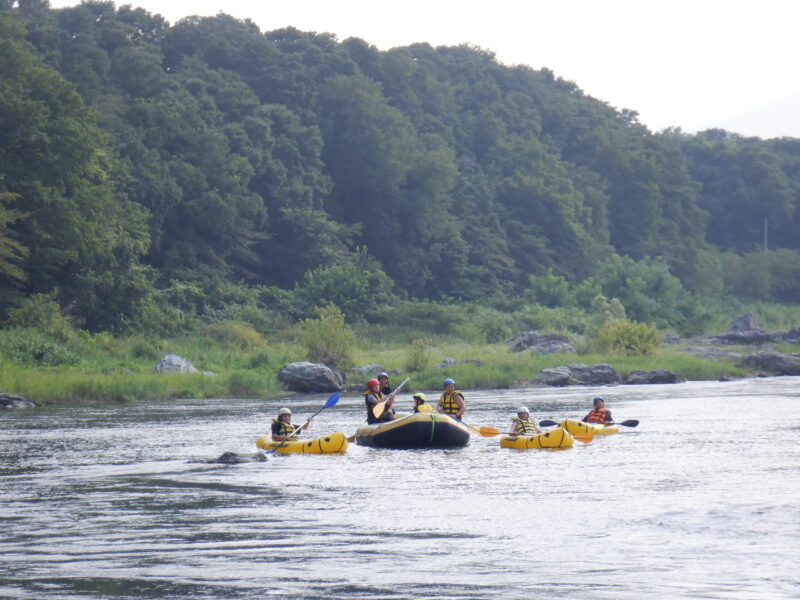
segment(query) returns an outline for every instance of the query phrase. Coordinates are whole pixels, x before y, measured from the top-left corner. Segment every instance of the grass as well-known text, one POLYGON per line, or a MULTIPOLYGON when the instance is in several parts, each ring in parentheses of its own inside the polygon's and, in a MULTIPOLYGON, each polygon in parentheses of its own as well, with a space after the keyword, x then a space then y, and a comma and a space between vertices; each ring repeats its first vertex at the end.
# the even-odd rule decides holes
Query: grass
MULTIPOLYGON (((222 331, 218 329, 173 339, 151 340, 140 337, 117 338, 104 334, 65 343, 64 350, 34 355, 52 357, 68 356, 64 364, 44 365, 32 363, 25 353, 31 348, 38 352, 42 335, 37 332, 26 341, 24 332, 15 331, 3 338, 12 340, 4 346, 13 350, 12 360, 0 341, 0 391, 17 393, 41 404, 70 404, 184 398, 231 397, 272 397, 282 392, 276 374, 287 363, 306 359, 304 350, 296 340, 296 330, 286 331, 269 339, 260 339, 237 329, 222 331), (169 352, 189 359, 197 368, 214 374, 158 374, 153 371, 154 363, 169 352)), ((388 341, 382 336, 358 336, 353 358, 356 365, 379 363, 389 370, 396 369, 412 378, 406 391, 440 389, 444 377, 453 377, 461 389, 509 388, 537 384, 540 370, 572 363, 609 364, 623 377, 634 370, 668 369, 689 380, 714 380, 722 377, 743 376, 747 373, 726 361, 708 361, 685 354, 672 347, 662 347, 651 356, 634 357, 605 354, 538 354, 509 352, 505 344, 481 344, 456 341, 451 337, 406 332, 405 340, 426 339, 427 365, 419 361, 419 345, 414 346, 408 341, 388 341), (416 363, 424 368, 407 372, 411 352, 417 352, 416 363), (438 365, 447 358, 456 362, 442 369, 438 365)), ((798 347, 781 347, 782 351, 797 352, 798 347)), ((360 384, 359 378, 351 377, 349 383, 360 384)))

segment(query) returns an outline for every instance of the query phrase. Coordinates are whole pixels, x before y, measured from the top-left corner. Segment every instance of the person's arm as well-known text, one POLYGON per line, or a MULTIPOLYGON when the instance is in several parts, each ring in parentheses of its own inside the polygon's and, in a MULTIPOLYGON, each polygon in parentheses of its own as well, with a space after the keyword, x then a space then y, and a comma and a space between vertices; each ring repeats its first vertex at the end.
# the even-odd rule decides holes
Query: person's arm
POLYGON ((518 426, 518 422, 516 421, 512 421, 512 425, 508 433, 508 435, 513 436, 515 437, 518 426))
POLYGON ((455 396, 455 400, 458 407, 458 410, 454 418, 460 419, 464 413, 466 409, 464 400, 462 395, 458 394, 460 395, 455 396))
POLYGON ((611 412, 607 410, 605 414, 605 423, 608 424, 613 424, 614 422, 611 412))

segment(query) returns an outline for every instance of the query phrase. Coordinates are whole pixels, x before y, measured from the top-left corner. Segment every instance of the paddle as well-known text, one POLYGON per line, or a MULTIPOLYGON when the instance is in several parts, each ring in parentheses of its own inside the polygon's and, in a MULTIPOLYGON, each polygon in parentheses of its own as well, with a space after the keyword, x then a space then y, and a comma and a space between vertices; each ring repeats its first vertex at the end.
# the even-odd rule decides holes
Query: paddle
MULTIPOLYGON (((613 423, 609 425, 619 425, 627 427, 635 427, 639 424, 639 420, 635 419, 631 419, 618 423, 613 423)), ((558 425, 557 421, 549 420, 543 420, 538 423, 542 427, 549 427, 558 425)))
POLYGON ((502 433, 501 431, 495 428, 489 427, 476 427, 462 422, 464 425, 474 432, 477 433, 483 437, 493 437, 502 433))
MULTIPOLYGON (((307 424, 324 410, 333 406, 339 401, 339 392, 334 392, 327 400, 323 406, 313 415, 306 420, 306 424, 307 424)), ((277 446, 265 452, 267 455, 275 452, 286 444, 290 440, 288 438, 284 440, 277 446)), ((304 426, 302 425, 295 428, 291 435, 294 435, 304 426)))
MULTIPOLYGON (((374 405, 372 412, 375 418, 379 418, 384 413, 386 401, 381 401, 374 405)), ((399 391, 409 380, 407 377, 398 387, 394 389, 392 393, 396 396, 399 391)))

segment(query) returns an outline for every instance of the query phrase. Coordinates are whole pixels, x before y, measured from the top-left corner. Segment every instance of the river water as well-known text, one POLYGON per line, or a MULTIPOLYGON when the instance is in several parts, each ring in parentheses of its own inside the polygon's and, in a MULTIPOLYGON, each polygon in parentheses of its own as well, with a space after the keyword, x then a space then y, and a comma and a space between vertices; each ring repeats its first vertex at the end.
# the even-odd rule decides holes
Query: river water
MULTIPOLYGON (((604 395, 617 420, 640 419, 640 425, 563 451, 500 449, 499 438, 474 437, 467 448, 448 451, 388 451, 351 445, 344 455, 273 455, 267 462, 230 465, 194 463, 231 451, 250 454, 280 405, 292 406, 296 424, 322 406, 328 396, 293 396, 277 400, 195 400, 102 407, 50 408, 0 414, 0 525, 0 598, 261 599, 265 597, 347 599, 597 598, 798 598, 800 589, 800 377, 653 386, 502 390, 467 393, 469 424, 507 429, 516 406, 526 404, 536 420, 585 415, 596 392, 604 395)), ((353 432, 363 419, 363 401, 352 395, 317 416, 309 433, 353 432)), ((412 404, 406 395, 399 407, 412 404)))

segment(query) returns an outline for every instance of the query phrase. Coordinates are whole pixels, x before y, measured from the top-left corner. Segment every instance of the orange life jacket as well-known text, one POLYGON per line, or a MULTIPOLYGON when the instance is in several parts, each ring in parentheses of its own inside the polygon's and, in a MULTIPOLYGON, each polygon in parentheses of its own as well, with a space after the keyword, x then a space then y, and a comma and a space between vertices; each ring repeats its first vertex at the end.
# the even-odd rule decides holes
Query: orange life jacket
POLYGON ((600 408, 591 410, 584 419, 584 422, 593 423, 606 423, 608 419, 607 418, 608 409, 604 408, 600 408))

